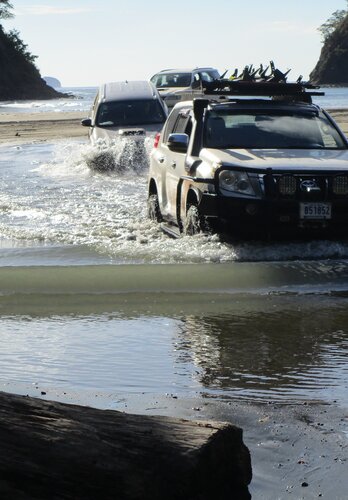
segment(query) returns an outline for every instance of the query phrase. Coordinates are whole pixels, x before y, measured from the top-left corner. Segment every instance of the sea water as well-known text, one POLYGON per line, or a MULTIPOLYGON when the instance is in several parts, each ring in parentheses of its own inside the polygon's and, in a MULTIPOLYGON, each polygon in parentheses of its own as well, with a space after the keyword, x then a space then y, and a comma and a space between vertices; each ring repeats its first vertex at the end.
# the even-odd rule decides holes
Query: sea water
POLYGON ((66 97, 51 100, 31 100, 9 101, 0 101, 0 113, 23 113, 58 112, 81 111, 88 111, 91 107, 97 92, 97 87, 63 87, 56 90, 66 95, 66 97))
MULTIPOLYGON (((348 342, 348 241, 264 242, 225 243, 215 236, 200 235, 172 240, 161 232, 159 226, 146 217, 146 161, 141 168, 130 163, 123 173, 93 171, 88 166, 98 152, 85 139, 77 140, 0 147, 0 353, 0 383, 3 390, 102 407, 168 414, 171 410, 165 400, 198 398, 203 399, 287 402, 296 403, 311 400, 348 405, 348 367, 346 361, 348 342)), ((145 157, 153 144, 149 139, 145 157)))

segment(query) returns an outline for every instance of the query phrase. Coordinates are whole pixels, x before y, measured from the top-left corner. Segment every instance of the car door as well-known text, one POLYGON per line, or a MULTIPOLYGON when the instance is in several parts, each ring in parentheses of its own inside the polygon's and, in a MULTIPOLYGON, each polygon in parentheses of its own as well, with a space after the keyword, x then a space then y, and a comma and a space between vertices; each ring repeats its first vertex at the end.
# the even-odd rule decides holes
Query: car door
MULTIPOLYGON (((181 177, 187 174, 185 168, 186 152, 171 151, 168 147, 166 166, 166 179, 165 186, 168 216, 173 222, 177 223, 178 207, 178 187, 181 177)), ((175 123, 172 133, 185 133, 190 136, 192 125, 192 120, 190 114, 190 110, 185 110, 180 112, 175 123)))

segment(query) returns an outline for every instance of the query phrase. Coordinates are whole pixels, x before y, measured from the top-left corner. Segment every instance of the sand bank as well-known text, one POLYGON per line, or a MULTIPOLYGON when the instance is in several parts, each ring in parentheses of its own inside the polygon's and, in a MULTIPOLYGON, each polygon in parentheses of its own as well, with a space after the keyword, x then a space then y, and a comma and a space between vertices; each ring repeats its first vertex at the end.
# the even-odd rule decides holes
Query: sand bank
POLYGON ((17 144, 31 142, 35 142, 50 141, 58 139, 65 139, 82 137, 88 137, 87 132, 89 130, 81 125, 81 120, 86 117, 88 113, 84 112, 44 112, 40 113, 25 113, 21 114, 17 113, 0 113, 0 143, 13 143, 17 144))
POLYGON ((346 136, 348 137, 348 109, 336 109, 334 110, 328 110, 330 114, 333 118, 339 125, 342 129, 346 136))
MULTIPOLYGON (((0 143, 20 143, 50 141, 58 139, 80 138, 87 137, 87 128, 81 125, 81 120, 87 116, 88 112, 61 112, 17 113, 0 113, 0 143)), ((330 111, 331 116, 335 119, 348 137, 348 109, 336 109, 330 111)))

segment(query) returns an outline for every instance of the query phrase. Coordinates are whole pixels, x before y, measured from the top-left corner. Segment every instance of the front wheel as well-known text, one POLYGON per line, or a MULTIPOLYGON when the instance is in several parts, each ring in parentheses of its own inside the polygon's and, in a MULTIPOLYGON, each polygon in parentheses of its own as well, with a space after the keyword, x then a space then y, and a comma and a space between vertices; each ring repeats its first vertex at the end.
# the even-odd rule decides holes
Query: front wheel
POLYGON ((152 220, 157 222, 161 222, 163 220, 159 205, 158 195, 156 194, 151 194, 148 199, 148 217, 152 220))
POLYGON ((203 219, 199 212, 199 208, 195 205, 191 205, 188 209, 186 214, 186 218, 184 226, 184 234, 192 236, 198 234, 203 231, 203 219))

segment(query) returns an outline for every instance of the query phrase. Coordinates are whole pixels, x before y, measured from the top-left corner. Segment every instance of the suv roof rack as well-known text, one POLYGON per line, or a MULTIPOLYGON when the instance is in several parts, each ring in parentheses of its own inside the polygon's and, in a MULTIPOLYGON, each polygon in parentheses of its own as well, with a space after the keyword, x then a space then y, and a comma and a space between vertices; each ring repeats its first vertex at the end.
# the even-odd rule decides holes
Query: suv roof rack
POLYGON ((209 82, 202 82, 202 86, 204 94, 233 95, 238 95, 243 96, 247 95, 260 96, 299 96, 303 97, 303 93, 308 96, 319 95, 324 95, 324 92, 308 92, 307 89, 317 89, 321 87, 306 83, 295 83, 279 82, 281 83, 265 82, 232 81, 225 79, 211 81, 209 82))
POLYGON ((262 65, 255 70, 252 65, 245 67, 242 73, 238 77, 238 72, 237 68, 229 79, 225 78, 214 80, 210 82, 201 80, 200 83, 203 94, 226 96, 259 96, 278 97, 283 98, 290 97, 294 100, 298 100, 311 103, 311 96, 321 96, 326 94, 323 92, 313 92, 312 90, 321 88, 318 86, 314 85, 309 82, 302 82, 302 76, 299 77, 295 83, 287 83, 287 76, 290 70, 284 73, 277 69, 272 60, 270 62, 271 73, 267 75, 268 66, 264 69, 262 65))

